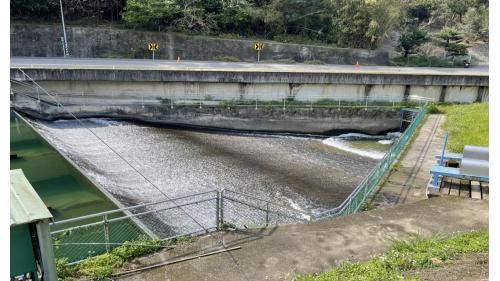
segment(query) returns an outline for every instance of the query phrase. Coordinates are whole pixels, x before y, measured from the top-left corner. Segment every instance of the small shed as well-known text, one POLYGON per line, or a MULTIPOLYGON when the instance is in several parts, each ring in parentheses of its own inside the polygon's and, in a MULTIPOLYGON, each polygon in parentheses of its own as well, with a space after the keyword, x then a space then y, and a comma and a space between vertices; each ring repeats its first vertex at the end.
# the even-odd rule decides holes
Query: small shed
POLYGON ((10 170, 10 276, 11 280, 39 280, 39 272, 44 280, 57 280, 53 247, 48 223, 54 218, 41 199, 28 181, 21 169, 10 170), (40 266, 41 272, 38 271, 40 266))

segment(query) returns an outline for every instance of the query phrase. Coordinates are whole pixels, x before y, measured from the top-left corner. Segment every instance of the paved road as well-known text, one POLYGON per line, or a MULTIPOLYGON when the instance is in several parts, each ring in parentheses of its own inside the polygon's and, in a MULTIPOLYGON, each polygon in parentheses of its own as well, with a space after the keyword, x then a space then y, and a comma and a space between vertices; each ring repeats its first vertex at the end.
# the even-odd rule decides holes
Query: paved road
POLYGON ((374 66, 361 66, 358 68, 352 65, 319 65, 297 64, 266 64, 226 62, 202 61, 182 61, 178 64, 176 61, 168 60, 120 59, 79 59, 16 57, 11 57, 11 68, 36 68, 65 69, 77 68, 94 69, 127 69, 150 70, 169 70, 192 71, 220 71, 243 72, 282 72, 315 73, 336 73, 387 74, 431 75, 443 75, 488 76, 489 68, 486 66, 480 66, 469 68, 446 68, 412 67, 374 66))

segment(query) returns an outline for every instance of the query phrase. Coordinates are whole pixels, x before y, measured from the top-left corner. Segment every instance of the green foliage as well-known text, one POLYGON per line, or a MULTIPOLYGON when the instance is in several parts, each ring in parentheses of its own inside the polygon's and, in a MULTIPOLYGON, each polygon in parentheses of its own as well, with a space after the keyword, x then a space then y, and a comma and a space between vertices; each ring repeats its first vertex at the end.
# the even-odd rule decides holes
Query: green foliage
POLYGON ((419 24, 425 20, 428 20, 431 16, 433 11, 437 8, 437 4, 435 0, 416 0, 408 3, 407 10, 408 18, 411 19, 417 18, 419 24))
POLYGON ((445 51, 446 51, 448 56, 452 56, 452 57, 456 56, 460 56, 467 55, 468 53, 468 48, 469 46, 463 43, 458 43, 452 42, 454 43, 450 43, 445 47, 445 51))
POLYGON ((473 103, 475 104, 457 105, 438 105, 439 110, 446 114, 446 120, 444 124, 444 128, 449 134, 448 150, 459 153, 463 151, 464 145, 489 146, 489 105, 486 103, 473 103))
POLYGON ((445 47, 452 42, 460 42, 463 40, 463 36, 458 29, 457 29, 453 27, 443 27, 443 29, 436 35, 442 40, 441 44, 445 47))
POLYGON ((489 13, 488 9, 485 5, 481 5, 478 7, 473 7, 468 10, 464 18, 465 30, 469 37, 473 39, 480 39, 487 40, 489 36, 489 26, 488 28, 489 20, 489 13))
POLYGON ((163 241, 157 239, 151 240, 148 236, 142 235, 137 239, 131 242, 127 241, 121 246, 113 249, 111 253, 121 258, 122 260, 127 261, 133 258, 153 253, 159 250, 163 247, 164 243, 163 241))
POLYGON ((402 33, 399 39, 398 50, 402 51, 405 58, 410 54, 416 53, 417 49, 423 44, 428 41, 427 32, 420 28, 416 27, 408 28, 404 33, 402 33))
MULTIPOLYGON (((215 0, 101 0, 92 1, 65 0, 65 14, 67 22, 74 23, 96 19, 115 21, 123 21, 127 26, 153 30, 161 30, 178 31, 187 33, 212 35, 233 34, 238 36, 271 39, 278 41, 303 44, 331 44, 342 47, 377 49, 381 40, 392 32, 406 29, 406 24, 415 25, 415 32, 408 30, 404 32, 401 43, 409 48, 411 54, 415 40, 417 48, 421 34, 419 27, 424 21, 435 26, 455 26, 472 38, 488 39, 488 0, 313 0, 309 1, 287 0, 255 0, 237 1, 215 0)), ((59 0, 11 0, 11 16, 17 19, 40 19, 54 21, 59 21, 59 0)), ((455 44, 452 51, 462 53, 465 45, 455 44)))
POLYGON ((171 23, 180 13, 180 8, 174 0, 127 0, 127 5, 124 10, 123 17, 126 23, 133 25, 137 25, 149 27, 155 27, 159 25, 171 23))
POLYGON ((441 40, 440 44, 442 45, 447 53, 447 56, 455 56, 466 55, 468 52, 468 47, 470 47, 462 42, 464 38, 463 34, 457 29, 452 27, 444 27, 437 35, 441 40))
POLYGON ((452 13, 459 16, 459 22, 462 23, 462 16, 466 13, 468 8, 473 5, 472 4, 473 0, 445 0, 445 3, 447 7, 451 12, 452 13))
POLYGON ((419 236, 407 241, 396 242, 390 251, 379 257, 371 259, 365 262, 345 262, 327 272, 311 275, 299 276, 294 280, 301 281, 332 281, 341 280, 350 281, 409 280, 420 280, 418 277, 414 276, 403 275, 406 271, 424 268, 437 267, 443 263, 454 258, 460 254, 472 252, 481 252, 488 251, 488 242, 489 238, 487 229, 482 231, 475 231, 439 237, 424 238, 419 236))
POLYGON ((120 267, 124 261, 120 257, 115 255, 111 253, 106 253, 86 260, 76 266, 78 273, 81 275, 90 277, 93 280, 104 280, 112 275, 114 269, 120 267))
POLYGON ((377 208, 375 204, 371 202, 366 201, 361 205, 360 210, 361 212, 373 210, 377 208))
POLYGON ((428 103, 427 108, 427 113, 432 114, 436 114, 443 113, 442 111, 437 104, 433 102, 434 103, 428 103))
MULTIPOLYGON (((74 266, 69 266, 67 263, 67 259, 56 259, 56 267, 59 279, 64 280, 73 280, 81 277, 85 277, 92 280, 105 280, 113 274, 114 270, 133 258, 153 253, 161 249, 165 246, 165 242, 157 239, 151 239, 144 235, 133 241, 127 241, 122 245, 113 249, 111 252, 89 258, 74 266)), ((168 242, 172 245, 178 242, 177 240, 168 242)), ((184 238, 180 237, 178 240, 184 238)))
POLYGON ((56 269, 58 276, 59 280, 67 281, 75 279, 71 276, 74 276, 76 272, 76 268, 68 265, 68 261, 65 257, 61 259, 56 259, 55 264, 56 262, 56 269))
MULTIPOLYGON (((65 0, 63 3, 64 13, 67 20, 87 18, 88 19, 94 19, 97 24, 99 20, 118 21, 122 19, 120 15, 125 4, 125 0, 100 0, 92 1, 70 0, 65 0)), ((60 20, 60 8, 58 0, 11 0, 11 16, 14 18, 23 18, 23 17, 31 19, 35 18, 47 20, 60 20)))

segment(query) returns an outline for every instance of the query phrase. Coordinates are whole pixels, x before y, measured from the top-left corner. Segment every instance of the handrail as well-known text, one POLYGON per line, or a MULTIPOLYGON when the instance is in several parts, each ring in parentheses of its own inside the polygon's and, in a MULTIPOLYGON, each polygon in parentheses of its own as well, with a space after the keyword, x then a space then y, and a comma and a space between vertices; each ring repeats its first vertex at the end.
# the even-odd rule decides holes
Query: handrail
POLYGON ((177 201, 183 199, 199 196, 211 193, 217 193, 217 190, 211 190, 205 192, 197 193, 169 199, 137 205, 118 209, 107 211, 97 213, 78 217, 68 219, 59 221, 55 221, 49 224, 52 226, 55 225, 59 225, 71 222, 73 222, 93 218, 102 216, 121 212, 134 209, 145 207, 153 205, 160 204, 168 202, 177 201))

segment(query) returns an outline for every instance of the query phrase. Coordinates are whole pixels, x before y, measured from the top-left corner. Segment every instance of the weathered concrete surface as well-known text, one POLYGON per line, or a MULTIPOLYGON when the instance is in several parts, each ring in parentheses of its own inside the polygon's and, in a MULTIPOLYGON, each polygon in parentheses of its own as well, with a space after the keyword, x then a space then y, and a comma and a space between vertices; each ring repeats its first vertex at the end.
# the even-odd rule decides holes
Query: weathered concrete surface
POLYGON ((120 95, 155 95, 161 98, 177 99, 188 98, 201 99, 207 97, 225 100, 235 99, 244 100, 280 100, 284 98, 291 98, 301 101, 314 101, 325 99, 356 101, 362 100, 396 102, 421 98, 433 101, 470 103, 476 101, 488 101, 489 76, 487 67, 480 67, 473 69, 404 68, 395 67, 365 66, 358 69, 348 65, 313 66, 308 65, 247 64, 243 63, 191 62, 176 63, 171 61, 128 60, 11 58, 11 79, 21 81, 35 80, 46 89, 60 94, 101 95, 111 94, 120 95))
MULTIPOLYGON (((182 59, 197 60, 223 60, 228 57, 242 61, 256 61, 256 52, 253 48, 254 40, 239 40, 200 36, 190 36, 166 32, 150 32, 139 30, 107 28, 99 27, 83 27, 66 25, 69 49, 70 54, 74 57, 97 58, 151 58, 151 53, 147 49, 147 44, 153 41, 159 43, 160 48, 155 54, 156 59, 166 59, 175 60, 179 55, 182 59)), ((358 61, 363 64, 389 64, 389 58, 388 51, 376 51, 357 49, 335 48, 330 47, 281 43, 269 41, 265 41, 265 48, 260 55, 262 60, 293 60, 299 62, 310 60, 318 60, 326 63, 345 64, 354 64, 358 61)), ((64 35, 59 24, 51 25, 11 24, 11 34, 10 38, 11 56, 58 57, 63 57, 60 38, 64 35)))
POLYGON ((395 170, 393 170, 382 186, 375 193, 372 197, 372 202, 378 206, 392 206, 398 204, 409 203, 424 199, 426 198, 426 190, 429 179, 432 166, 436 164, 435 156, 441 153, 444 142, 444 129, 441 127, 445 119, 445 115, 439 114, 430 114, 427 118, 420 129, 419 133, 407 149, 406 153, 404 153, 400 162, 400 166, 395 170))
POLYGON ((359 132, 371 134, 379 134, 400 129, 400 111, 395 109, 359 108, 294 108, 271 107, 261 106, 256 109, 252 107, 224 107, 216 105, 204 105, 200 108, 197 104, 189 106, 172 106, 159 100, 146 99, 139 97, 116 97, 121 102, 115 103, 115 98, 97 98, 89 96, 83 98, 79 95, 69 96, 59 96, 56 101, 65 106, 60 108, 55 101, 45 98, 38 102, 36 94, 32 96, 16 94, 11 97, 11 103, 15 109, 40 119, 51 120, 62 118, 72 118, 68 111, 78 117, 107 117, 173 125, 197 126, 211 128, 270 132, 307 133, 313 134, 332 135, 347 132, 359 132))
POLYGON ((104 81, 152 81, 173 82, 177 81, 188 82, 243 83, 289 83, 322 84, 383 85, 460 86, 488 86, 489 80, 488 67, 482 67, 468 69, 367 66, 358 69, 351 65, 293 65, 271 64, 225 63, 207 62, 185 62, 178 64, 173 61, 132 60, 100 59, 61 59, 53 58, 49 59, 33 58, 11 58, 11 79, 28 80, 18 69, 22 69, 36 81, 47 80, 55 81, 59 80, 104 81))
MULTIPOLYGON (((346 260, 365 260, 388 249, 392 240, 406 238, 413 234, 432 235, 488 228, 488 202, 470 199, 447 197, 449 198, 433 198, 391 208, 381 209, 349 216, 309 224, 289 225, 255 232, 246 236, 230 233, 223 234, 226 248, 238 245, 243 248, 227 253, 223 253, 145 271, 139 274, 121 277, 120 280, 292 280, 296 274, 313 273, 327 270, 332 266, 346 260)), ((162 262, 169 258, 169 252, 165 251, 146 257, 140 258, 125 266, 124 270, 162 262)))

